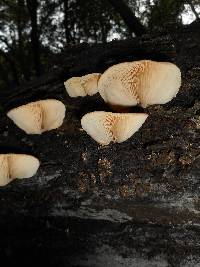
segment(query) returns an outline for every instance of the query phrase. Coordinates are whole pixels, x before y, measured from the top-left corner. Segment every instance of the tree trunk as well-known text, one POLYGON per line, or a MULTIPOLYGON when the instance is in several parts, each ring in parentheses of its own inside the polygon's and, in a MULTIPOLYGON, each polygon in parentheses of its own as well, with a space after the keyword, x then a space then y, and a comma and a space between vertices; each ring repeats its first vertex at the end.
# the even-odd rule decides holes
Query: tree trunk
POLYGON ((5 84, 5 87, 9 87, 11 85, 10 80, 8 76, 8 73, 6 67, 5 69, 5 65, 0 64, 0 71, 2 80, 5 84))
POLYGON ((197 21, 200 21, 200 19, 199 15, 196 10, 191 0, 187 0, 188 4, 190 5, 191 9, 195 16, 197 21))
POLYGON ((65 30, 66 42, 68 44, 72 43, 73 40, 69 29, 69 20, 68 18, 69 14, 68 16, 69 4, 69 0, 63 0, 64 8, 64 26, 65 30))
POLYGON ((138 18, 134 15, 130 8, 127 6, 123 0, 108 0, 109 2, 115 9, 120 15, 124 21, 130 32, 135 34, 136 36, 140 36, 146 33, 146 29, 145 28, 141 23, 138 18))
POLYGON ((20 77, 20 83, 22 79, 27 81, 30 80, 30 74, 29 69, 26 64, 24 58, 25 60, 24 47, 24 42, 23 31, 25 23, 24 20, 25 13, 24 15, 25 9, 25 5, 24 0, 18 0, 17 5, 18 12, 17 13, 17 24, 18 42, 18 62, 21 69, 21 73, 23 73, 23 77, 20 77))
POLYGON ((17 68, 17 67, 14 60, 13 61, 12 52, 11 50, 10 53, 12 55, 9 55, 9 54, 5 52, 0 49, 0 54, 7 62, 10 67, 11 71, 11 76, 12 74, 11 80, 10 78, 12 86, 15 87, 19 85, 19 74, 17 68))
POLYGON ((40 76, 41 72, 40 51, 40 44, 38 30, 37 17, 37 13, 38 1, 36 0, 26 0, 27 5, 30 17, 31 23, 31 41, 33 54, 33 58, 35 70, 36 75, 39 76, 40 76))
POLYGON ((14 181, 8 186, 0 189, 0 228, 1 234, 0 245, 1 259, 12 265, 23 262, 27 266, 35 266, 41 264, 51 266, 166 266, 200 266, 200 233, 199 229, 200 215, 199 187, 200 165, 200 150, 199 125, 200 103, 200 58, 198 52, 200 48, 199 31, 194 32, 191 27, 179 33, 162 34, 158 36, 152 35, 125 41, 115 41, 108 44, 89 45, 83 44, 69 49, 59 57, 60 71, 40 78, 26 86, 16 89, 12 95, 4 94, 0 101, 5 113, 0 117, 0 152, 17 152, 33 154, 40 159, 41 165, 37 175, 30 179, 14 181), (144 110, 133 107, 133 111, 146 111, 149 115, 148 119, 140 130, 126 142, 102 147, 81 130, 80 120, 83 114, 96 110, 109 110, 99 95, 75 99, 68 96, 63 85, 64 80, 70 77, 83 75, 92 72, 101 72, 118 62, 146 59, 175 62, 182 70, 182 86, 176 98, 166 105, 155 105, 144 110), (56 98, 65 103, 67 111, 63 125, 58 129, 39 135, 27 135, 13 124, 5 115, 7 110, 33 100, 46 98, 56 98))

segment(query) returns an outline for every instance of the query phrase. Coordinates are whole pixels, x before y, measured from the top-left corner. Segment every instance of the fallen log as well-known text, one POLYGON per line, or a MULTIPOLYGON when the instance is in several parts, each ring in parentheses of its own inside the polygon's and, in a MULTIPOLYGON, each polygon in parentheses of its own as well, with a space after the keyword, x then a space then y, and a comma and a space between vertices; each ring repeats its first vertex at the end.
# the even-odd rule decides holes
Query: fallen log
MULTIPOLYGON (((30 179, 13 182, 7 186, 0 188, 0 229, 1 234, 0 245, 0 254, 11 266, 23 259, 24 264, 32 266, 39 263, 54 266, 196 266, 200 263, 200 203, 199 199, 200 153, 200 46, 199 31, 183 30, 181 32, 157 36, 147 35, 141 38, 123 41, 114 41, 108 44, 89 45, 85 44, 66 50, 62 55, 59 69, 27 85, 9 92, 3 92, 0 99, 2 111, 0 119, 0 152, 24 152, 37 156, 41 162, 41 166, 36 176, 30 179), (100 146, 81 130, 80 120, 83 114, 89 111, 109 109, 98 95, 91 97, 73 99, 68 97, 63 84, 64 80, 73 76, 78 76, 93 72, 101 72, 110 66, 119 62, 145 59, 175 62, 182 70, 182 86, 177 97, 168 104, 149 107, 145 111, 150 115, 141 129, 129 140, 120 144, 114 144, 104 147, 100 146), (51 97, 61 100, 66 106, 66 118, 61 128, 37 136, 27 135, 18 128, 5 116, 9 109, 31 101, 51 97)), ((134 107, 134 111, 143 110, 134 107)))

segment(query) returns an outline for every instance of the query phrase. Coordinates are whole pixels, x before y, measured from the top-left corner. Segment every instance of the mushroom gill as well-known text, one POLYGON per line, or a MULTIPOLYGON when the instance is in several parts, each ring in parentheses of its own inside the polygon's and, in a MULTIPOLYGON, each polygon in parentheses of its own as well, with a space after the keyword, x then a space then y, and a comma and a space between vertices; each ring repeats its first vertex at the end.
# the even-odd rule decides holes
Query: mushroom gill
POLYGON ((70 97, 76 97, 80 96, 83 97, 87 95, 91 95, 89 96, 96 94, 98 91, 98 81, 101 75, 100 73, 91 73, 93 74, 88 74, 81 77, 73 77, 67 80, 64 84, 67 91, 70 97))
POLYGON ((29 103, 13 109, 8 112, 7 115, 17 126, 23 130, 28 134, 40 134, 46 131, 58 128, 62 125, 64 117, 65 117, 65 107, 63 103, 57 100, 53 99, 47 99, 29 103))
POLYGON ((81 121, 82 128, 91 136, 94 140, 103 145, 107 145, 111 142, 115 142, 120 143, 125 141, 132 136, 135 132, 139 130, 139 129, 145 121, 147 119, 148 115, 144 113, 116 113, 100 111, 95 111, 84 115, 81 121))
POLYGON ((40 164, 38 159, 32 156, 24 154, 0 154, 0 186, 4 186, 6 185, 13 180, 19 178, 17 179, 29 178, 36 174, 40 164))
POLYGON ((125 107, 134 106, 138 104, 144 107, 155 104, 164 104, 170 101, 174 97, 176 96, 181 85, 181 73, 179 68, 175 64, 167 62, 158 62, 147 60, 140 60, 142 61, 129 62, 121 63, 113 66, 107 69, 102 75, 99 80, 98 85, 98 90, 103 100, 112 106, 120 106, 125 107))

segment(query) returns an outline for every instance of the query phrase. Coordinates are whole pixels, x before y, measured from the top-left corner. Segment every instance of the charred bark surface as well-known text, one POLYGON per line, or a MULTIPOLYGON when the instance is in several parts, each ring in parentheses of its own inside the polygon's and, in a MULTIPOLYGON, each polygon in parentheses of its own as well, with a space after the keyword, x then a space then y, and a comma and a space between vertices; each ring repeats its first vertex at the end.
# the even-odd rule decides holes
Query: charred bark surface
POLYGON ((39 263, 52 266, 196 266, 200 264, 200 143, 200 43, 199 32, 186 29, 178 34, 155 36, 146 36, 141 39, 136 39, 95 46, 84 45, 67 50, 65 61, 60 60, 61 69, 15 91, 11 94, 4 94, 1 98, 1 104, 4 110, 0 119, 0 152, 24 152, 33 154, 41 160, 41 166, 36 176, 30 179, 14 182, 6 187, 0 188, 0 233, 0 253, 7 263, 14 266, 18 262, 31 266, 39 263), (100 146, 81 130, 80 119, 82 115, 91 110, 109 110, 99 96, 73 99, 68 97, 63 86, 63 81, 70 77, 96 71, 103 71, 109 66, 119 62, 145 58, 160 60, 168 60, 176 63, 182 70, 182 86, 176 98, 168 104, 149 107, 144 111, 150 114, 148 120, 134 136, 122 144, 114 144, 104 147, 100 146), (6 110, 17 105, 45 97, 54 97, 63 101, 66 105, 66 117, 62 127, 39 136, 27 135, 15 126, 5 115, 6 110))

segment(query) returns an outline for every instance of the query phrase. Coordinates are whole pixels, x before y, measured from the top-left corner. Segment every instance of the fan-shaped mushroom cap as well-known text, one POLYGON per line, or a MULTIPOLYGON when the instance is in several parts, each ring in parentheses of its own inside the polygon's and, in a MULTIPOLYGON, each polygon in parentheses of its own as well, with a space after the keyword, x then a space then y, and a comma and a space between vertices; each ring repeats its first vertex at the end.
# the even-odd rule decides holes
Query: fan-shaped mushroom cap
POLYGON ((73 77, 67 80, 64 84, 67 91, 70 97, 76 97, 81 96, 83 97, 87 95, 91 95, 89 96, 96 94, 98 91, 98 81, 101 75, 100 73, 93 73, 80 77, 73 77))
POLYGON ((38 159, 32 156, 23 154, 1 154, 0 157, 0 186, 3 186, 7 184, 13 180, 17 178, 20 179, 25 178, 29 178, 36 174, 40 164, 38 159))
POLYGON ((95 140, 99 143, 104 145, 108 145, 111 141, 120 143, 125 141, 133 135, 142 125, 145 121, 148 115, 144 113, 116 113, 100 111, 95 111, 97 112, 92 112, 84 115, 81 121, 82 128, 95 140))
POLYGON ((13 109, 8 112, 7 115, 10 119, 12 119, 17 126, 23 130, 28 134, 41 134, 41 133, 49 130, 58 128, 63 122, 63 120, 65 116, 65 107, 63 103, 57 100, 53 99, 47 99, 29 103, 13 109))
POLYGON ((143 107, 155 104, 164 104, 170 101, 174 97, 176 96, 181 85, 181 73, 179 68, 174 64, 167 62, 158 62, 147 60, 140 60, 142 61, 129 62, 121 63, 113 66, 106 70, 103 74, 99 80, 98 86, 99 92, 102 97, 105 101, 111 105, 116 106, 133 106, 139 104, 143 107))
POLYGON ((55 100, 50 100, 52 99, 48 100, 40 101, 42 106, 43 114, 43 119, 42 123, 43 131, 46 131, 58 128, 59 127, 62 125, 65 115, 65 110, 66 112, 65 106, 61 101, 55 100))
POLYGON ((0 155, 0 186, 3 186, 9 183, 10 178, 9 175, 9 167, 8 162, 7 155, 0 155))

